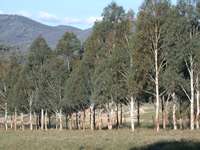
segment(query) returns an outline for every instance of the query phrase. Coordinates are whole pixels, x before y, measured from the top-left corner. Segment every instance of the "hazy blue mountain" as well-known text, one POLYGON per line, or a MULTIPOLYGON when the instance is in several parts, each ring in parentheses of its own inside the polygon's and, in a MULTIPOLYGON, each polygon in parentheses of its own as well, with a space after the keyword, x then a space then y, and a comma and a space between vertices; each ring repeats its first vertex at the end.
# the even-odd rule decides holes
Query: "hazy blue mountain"
POLYGON ((34 39, 40 35, 42 35, 47 41, 49 45, 53 48, 55 47, 58 41, 65 32, 72 32, 76 34, 79 39, 83 42, 89 37, 92 31, 92 29, 82 30, 78 28, 70 26, 62 26, 64 25, 58 26, 50 26, 42 24, 36 21, 30 19, 26 17, 17 15, 2 15, 4 14, 0 15, 0 44, 5 44, 13 46, 16 46, 25 51, 26 51, 34 39))

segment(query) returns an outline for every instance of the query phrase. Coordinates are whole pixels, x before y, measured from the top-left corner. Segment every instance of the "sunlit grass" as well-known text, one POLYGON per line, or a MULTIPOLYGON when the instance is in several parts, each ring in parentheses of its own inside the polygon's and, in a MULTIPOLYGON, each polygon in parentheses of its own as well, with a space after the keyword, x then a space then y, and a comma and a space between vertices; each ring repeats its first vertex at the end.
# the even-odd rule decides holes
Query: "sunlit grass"
MULTIPOLYGON (((44 131, 15 131, 17 132, 11 131, 0 131, 0 149, 11 150, 54 150, 77 150, 81 149, 86 150, 96 150, 94 149, 103 150, 125 150, 137 148, 153 144, 159 142, 173 142, 194 141, 197 146, 199 146, 196 143, 200 142, 200 131, 192 131, 188 130, 182 131, 162 131, 158 133, 150 129, 139 129, 132 133, 129 129, 123 130, 114 130, 112 131, 105 130, 101 131, 89 131, 91 130, 83 131, 64 131, 66 130, 61 131, 51 130, 46 132, 44 131)), ((174 148, 172 143, 170 148, 174 148)))

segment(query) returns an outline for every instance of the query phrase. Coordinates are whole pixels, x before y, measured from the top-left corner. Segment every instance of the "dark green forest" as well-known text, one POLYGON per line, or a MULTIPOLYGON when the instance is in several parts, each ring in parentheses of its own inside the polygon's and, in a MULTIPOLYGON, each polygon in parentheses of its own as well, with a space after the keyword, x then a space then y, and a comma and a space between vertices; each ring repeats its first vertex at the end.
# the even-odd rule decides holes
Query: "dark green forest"
MULTIPOLYGON (((28 52, 24 53, 17 53, 8 45, 0 45, 0 103, 1 117, 5 119, 3 128, 8 129, 8 117, 12 116, 14 129, 16 129, 16 117, 20 115, 28 115, 29 126, 30 130, 37 128, 45 129, 50 128, 64 128, 61 121, 66 122, 65 128, 69 129, 76 128, 77 129, 86 128, 84 124, 89 109, 90 125, 91 130, 97 129, 96 118, 96 114, 100 115, 106 112, 107 116, 107 129, 122 128, 123 105, 129 107, 130 123, 131 130, 134 131, 136 122, 135 115, 139 123, 139 114, 134 114, 140 110, 139 107, 147 103, 155 105, 155 112, 152 124, 157 132, 162 128, 182 129, 184 121, 188 122, 186 127, 192 129, 199 128, 200 103, 199 105, 200 86, 200 1, 196 0, 178 0, 177 4, 173 5, 169 0, 145 0, 136 15, 132 10, 126 10, 121 6, 114 2, 105 7, 102 13, 102 20, 95 23, 91 36, 83 43, 72 33, 66 32, 59 41, 55 49, 51 48, 42 36, 39 36, 31 45, 28 52), (76 123, 75 128, 70 124, 72 114, 76 114, 76 123), (55 126, 51 125, 50 120, 54 115, 59 123, 55 126), (37 119, 35 128, 32 122, 34 115, 37 119), (114 113, 116 113, 116 123, 112 122, 114 113), (171 120, 172 126, 169 127, 167 120, 171 120), (62 116, 64 116, 66 121, 64 121, 62 116)), ((100 124, 99 129, 104 128, 100 124)))

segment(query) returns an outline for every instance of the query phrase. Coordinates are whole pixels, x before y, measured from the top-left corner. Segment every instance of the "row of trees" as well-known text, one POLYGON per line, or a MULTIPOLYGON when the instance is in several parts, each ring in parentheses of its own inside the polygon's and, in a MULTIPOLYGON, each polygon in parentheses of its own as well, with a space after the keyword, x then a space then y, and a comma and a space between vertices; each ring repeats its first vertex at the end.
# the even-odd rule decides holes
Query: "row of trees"
MULTIPOLYGON (((131 129, 134 130, 134 126, 135 106, 138 105, 138 115, 140 104, 148 102, 154 102, 155 106, 155 128, 159 132, 160 124, 160 112, 162 109, 162 120, 163 128, 166 128, 166 121, 168 117, 168 105, 170 102, 173 106, 172 116, 174 129, 177 129, 176 121, 177 113, 181 122, 186 115, 190 114, 190 127, 192 131, 196 120, 196 128, 199 128, 199 97, 200 91, 199 87, 200 43, 199 31, 200 9, 200 1, 178 0, 177 5, 173 5, 167 0, 145 0, 135 18, 132 10, 126 11, 120 6, 113 2, 104 9, 102 15, 102 21, 96 22, 93 28, 92 34, 83 45, 73 33, 66 33, 59 41, 55 50, 51 50, 44 39, 40 36, 31 45, 28 55, 24 56, 12 55, 7 58, 7 48, 2 47, 0 66, 0 92, 1 108, 5 113, 5 121, 8 113, 16 115, 19 112, 29 113, 30 119, 30 127, 32 131, 32 113, 35 112, 38 116, 38 120, 41 120, 47 112, 50 117, 54 114, 60 114, 60 120, 63 111, 67 117, 65 118, 70 120, 73 113, 83 112, 90 107, 91 125, 91 129, 95 129, 95 110, 98 109, 108 113, 108 128, 112 128, 112 115, 115 107, 117 111, 117 120, 116 125, 119 126, 119 122, 118 110, 124 105, 130 106, 131 129)), ((43 123, 39 121, 38 125, 43 127, 43 123)))

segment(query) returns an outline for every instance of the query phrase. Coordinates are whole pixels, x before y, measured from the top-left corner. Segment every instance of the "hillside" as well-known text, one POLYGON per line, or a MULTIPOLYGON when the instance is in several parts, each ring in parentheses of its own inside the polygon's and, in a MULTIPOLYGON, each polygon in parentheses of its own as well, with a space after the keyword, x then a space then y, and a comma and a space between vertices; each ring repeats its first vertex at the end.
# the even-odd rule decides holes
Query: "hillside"
POLYGON ((86 40, 91 33, 92 29, 83 30, 70 26, 55 26, 55 27, 42 24, 36 21, 30 19, 26 17, 15 15, 0 15, 0 44, 6 44, 19 47, 21 50, 26 51, 32 42, 37 36, 42 35, 47 41, 49 45, 53 48, 55 47, 58 41, 65 32, 72 32, 76 34, 77 36, 82 42, 86 40))

